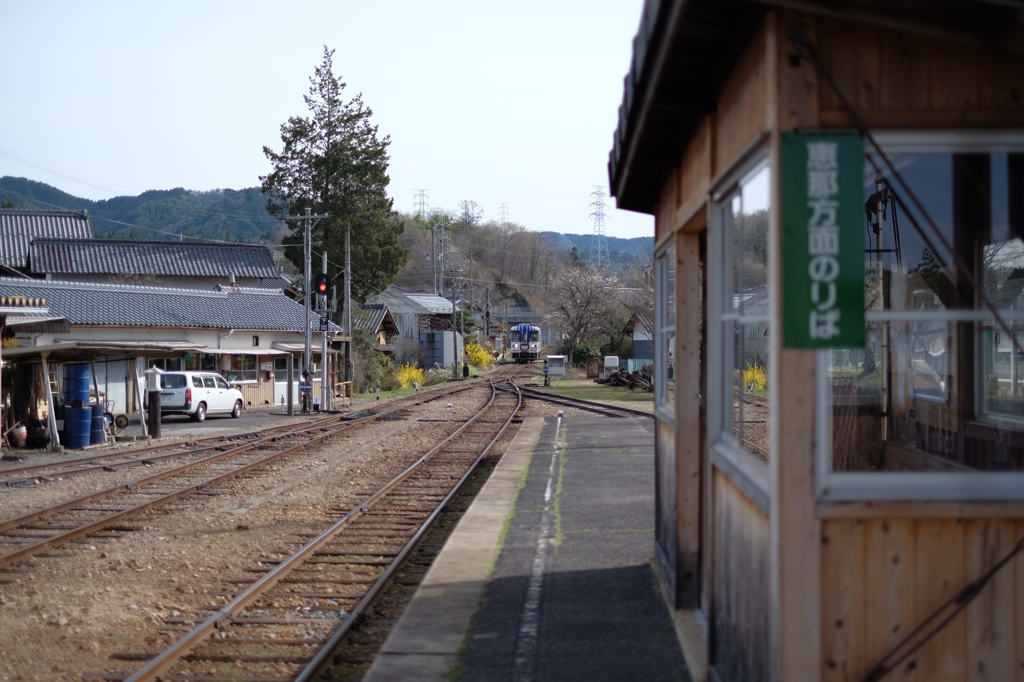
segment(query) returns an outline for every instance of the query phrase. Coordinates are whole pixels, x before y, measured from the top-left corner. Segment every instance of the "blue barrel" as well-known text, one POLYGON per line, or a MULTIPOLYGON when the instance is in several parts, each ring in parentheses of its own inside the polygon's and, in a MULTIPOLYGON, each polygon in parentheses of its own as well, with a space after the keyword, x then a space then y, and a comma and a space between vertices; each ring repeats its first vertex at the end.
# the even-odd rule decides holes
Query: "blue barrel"
POLYGON ((65 406, 73 406, 75 400, 81 400, 84 405, 88 405, 90 396, 90 368, 88 364, 68 364, 64 366, 64 384, 65 406))
POLYGON ((79 449, 90 445, 93 410, 91 406, 81 408, 65 407, 65 438, 64 447, 72 449, 79 449))
POLYGON ((93 445, 105 444, 106 440, 106 435, 104 425, 103 405, 91 405, 92 413, 90 437, 90 444, 93 445))

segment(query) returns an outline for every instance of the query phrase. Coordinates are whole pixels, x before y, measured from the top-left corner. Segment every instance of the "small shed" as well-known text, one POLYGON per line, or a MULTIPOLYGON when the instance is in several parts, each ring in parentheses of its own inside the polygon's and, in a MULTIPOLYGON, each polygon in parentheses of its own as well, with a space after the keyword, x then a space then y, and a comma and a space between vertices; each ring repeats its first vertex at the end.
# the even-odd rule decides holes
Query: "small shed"
POLYGON ((549 372, 549 376, 558 376, 565 377, 565 355, 547 355, 546 357, 548 364, 549 372))
POLYGON ((387 306, 383 304, 364 304, 353 310, 352 321, 354 328, 366 330, 373 335, 376 340, 376 349, 395 360, 395 342, 400 334, 400 330, 387 306))
POLYGON ((636 310, 631 315, 623 329, 623 334, 632 337, 632 359, 651 361, 654 357, 654 349, 653 334, 654 324, 652 315, 647 310, 636 310))

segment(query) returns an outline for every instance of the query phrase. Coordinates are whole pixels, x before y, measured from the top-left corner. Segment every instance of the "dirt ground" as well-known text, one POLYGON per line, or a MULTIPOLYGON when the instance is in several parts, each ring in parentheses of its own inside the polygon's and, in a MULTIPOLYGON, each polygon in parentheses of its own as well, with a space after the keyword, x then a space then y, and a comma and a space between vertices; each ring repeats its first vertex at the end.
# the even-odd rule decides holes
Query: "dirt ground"
MULTIPOLYGON (((243 577, 242 569, 254 567, 261 556, 283 547, 296 547, 296 534, 320 532, 358 501, 368 479, 379 478, 411 453, 422 453, 428 443, 451 427, 447 422, 403 421, 376 423, 271 466, 261 475, 238 479, 222 494, 194 496, 131 523, 139 529, 117 538, 94 537, 59 548, 48 555, 0 572, 0 680, 80 680, 84 673, 112 670, 112 653, 158 651, 179 636, 163 627, 163 619, 219 607, 227 599, 209 592, 233 589, 225 580, 243 577)), ((129 470, 102 477, 92 476, 56 481, 34 488, 0 488, 0 518, 10 518, 49 502, 76 498, 94 488, 109 487, 129 470)), ((452 419, 473 411, 482 403, 479 391, 432 403, 416 416, 422 419, 452 419)), ((129 673, 141 664, 125 662, 122 669, 129 673)))
MULTIPOLYGON (((0 571, 0 680, 81 680, 90 672, 119 670, 128 674, 142 664, 110 660, 114 653, 158 652, 183 633, 166 627, 165 619, 220 607, 228 598, 210 593, 233 589, 227 580, 243 577, 264 555, 286 547, 295 548, 297 534, 316 534, 361 500, 370 479, 378 479, 410 456, 422 454, 433 440, 452 427, 447 421, 469 414, 482 403, 482 391, 434 401, 415 414, 418 419, 377 423, 267 467, 261 475, 236 479, 220 494, 195 495, 129 523, 137 529, 117 537, 93 537, 61 547, 48 554, 0 571)), ((0 488, 0 519, 12 518, 44 506, 141 478, 138 469, 123 470, 56 481, 31 488, 0 488)), ((201 424, 169 418, 162 433, 166 441, 256 430, 265 427, 309 420, 309 416, 282 417, 278 408, 248 409, 240 419, 210 419, 201 424)), ((64 455, 20 452, 26 463, 83 456, 90 451, 69 451, 64 455)), ((557 407, 531 400, 523 416, 544 416, 557 407)), ((538 367, 524 383, 543 383, 538 367)), ((359 400, 351 409, 366 409, 379 403, 359 400)), ((566 382, 591 383, 586 377, 571 377, 566 382)), ((587 415, 569 409, 565 418, 587 415)), ((0 469, 20 465, 15 462, 1 462, 0 469)), ((636 408, 646 403, 629 402, 625 405, 636 408)))

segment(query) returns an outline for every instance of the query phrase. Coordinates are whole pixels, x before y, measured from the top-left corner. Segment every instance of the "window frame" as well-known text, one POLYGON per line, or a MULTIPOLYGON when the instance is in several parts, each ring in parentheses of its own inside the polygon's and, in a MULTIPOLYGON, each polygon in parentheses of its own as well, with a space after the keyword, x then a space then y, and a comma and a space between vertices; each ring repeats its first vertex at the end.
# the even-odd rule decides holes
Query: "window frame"
POLYGON ((259 359, 256 354, 231 354, 227 356, 229 359, 229 367, 220 372, 222 374, 229 374, 235 378, 227 382, 231 385, 246 384, 255 384, 259 383, 259 359), (245 365, 253 365, 249 369, 245 365))
MULTIPOLYGON (((766 141, 753 146, 715 181, 710 191, 711 209, 711 228, 708 240, 708 315, 707 328, 708 350, 708 392, 711 397, 707 406, 708 442, 709 457, 712 464, 724 473, 765 513, 769 513, 771 492, 767 462, 722 437, 723 428, 732 424, 732 404, 734 396, 733 373, 735 346, 735 333, 724 333, 725 324, 770 322, 771 312, 760 315, 745 315, 732 311, 734 267, 732 212, 731 202, 747 181, 767 169, 769 173, 768 240, 771 249, 772 225, 775 219, 776 181, 771 152, 766 141)), ((774 295, 770 274, 767 282, 769 302, 774 295)))
POLYGON ((668 364, 656 360, 667 357, 669 350, 674 352, 677 341, 677 312, 675 308, 677 304, 676 288, 677 248, 674 234, 661 247, 655 255, 655 289, 657 293, 655 301, 655 332, 654 336, 655 372, 655 412, 658 419, 675 429, 677 421, 675 402, 668 402, 668 364), (672 348, 665 348, 666 344, 670 344, 672 348))
MULTIPOLYGON (((832 471, 833 443, 833 413, 828 373, 828 349, 816 351, 815 388, 818 398, 815 402, 815 495, 818 502, 1016 502, 1024 500, 1024 472, 991 471, 947 472, 832 471)), ((884 152, 982 152, 1019 151, 1024 144, 1024 130, 987 131, 983 130, 884 130, 871 133, 884 152)), ((992 314, 975 305, 973 310, 950 309, 937 314, 931 311, 877 311, 869 315, 874 320, 924 321, 973 322, 976 341, 980 339, 981 331, 980 323, 993 320, 992 314)), ((1002 417, 993 413, 982 413, 981 395, 975 390, 974 416, 962 423, 977 422, 1004 425, 1011 419, 1015 428, 1024 431, 1024 423, 1011 417, 1002 417)), ((972 359, 975 383, 981 381, 984 358, 976 352, 972 359)), ((865 155, 873 151, 865 140, 865 155)))

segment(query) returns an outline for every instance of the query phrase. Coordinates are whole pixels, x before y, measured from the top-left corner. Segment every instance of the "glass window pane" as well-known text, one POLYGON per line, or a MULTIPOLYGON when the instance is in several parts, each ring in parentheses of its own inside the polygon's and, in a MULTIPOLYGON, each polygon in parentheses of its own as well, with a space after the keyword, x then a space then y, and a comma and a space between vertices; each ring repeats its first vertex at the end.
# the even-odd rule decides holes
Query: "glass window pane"
POLYGON ((864 179, 867 342, 864 349, 830 352, 828 376, 832 398, 832 468, 837 471, 1024 471, 1024 288, 1024 154, 1014 151, 942 147, 923 149, 897 145, 888 155, 931 221, 889 171, 879 174, 867 160, 864 179))
POLYGON ((676 329, 675 278, 676 256, 675 244, 671 243, 655 260, 656 278, 655 324, 656 328, 655 341, 655 396, 656 406, 674 413, 675 399, 675 359, 676 329))
POLYGON ((771 394, 767 379, 770 356, 768 327, 769 297, 767 272, 769 253, 768 239, 769 225, 770 168, 765 164, 740 181, 734 192, 726 196, 717 209, 722 233, 720 240, 726 261, 718 276, 727 295, 720 301, 725 317, 718 324, 722 364, 721 379, 727 384, 721 387, 722 402, 718 405, 719 442, 766 460, 769 456, 768 420, 771 394))

